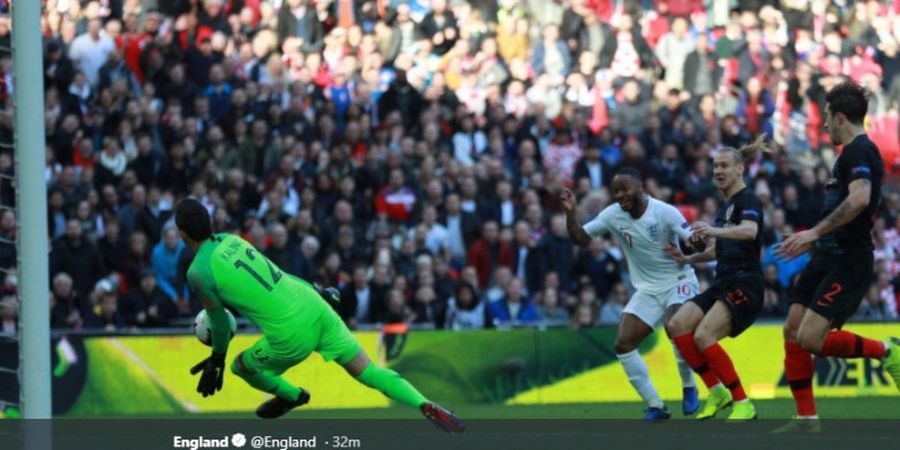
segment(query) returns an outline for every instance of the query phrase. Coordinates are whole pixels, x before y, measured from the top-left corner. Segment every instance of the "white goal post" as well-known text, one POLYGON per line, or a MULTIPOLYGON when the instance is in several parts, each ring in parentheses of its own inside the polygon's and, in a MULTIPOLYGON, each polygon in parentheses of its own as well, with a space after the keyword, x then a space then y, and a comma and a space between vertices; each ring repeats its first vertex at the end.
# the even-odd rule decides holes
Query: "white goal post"
POLYGON ((25 419, 46 419, 52 417, 49 297, 49 280, 46 185, 44 179, 45 153, 44 97, 43 78, 43 44, 40 30, 41 2, 36 0, 17 0, 12 3, 12 49, 14 73, 13 91, 15 180, 16 194, 18 263, 20 308, 19 333, 19 352, 20 408, 25 419))

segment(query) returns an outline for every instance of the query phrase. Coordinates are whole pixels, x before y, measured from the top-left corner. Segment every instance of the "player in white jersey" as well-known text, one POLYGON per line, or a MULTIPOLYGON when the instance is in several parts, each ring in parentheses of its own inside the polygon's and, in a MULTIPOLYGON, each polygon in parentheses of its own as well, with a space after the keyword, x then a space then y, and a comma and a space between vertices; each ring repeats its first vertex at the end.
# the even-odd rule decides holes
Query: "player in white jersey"
MULTIPOLYGON (((612 193, 617 203, 608 206, 583 227, 578 224, 575 215, 576 198, 570 190, 564 190, 560 198, 566 213, 568 231, 573 242, 582 246, 588 245, 592 239, 609 232, 625 253, 632 281, 636 291, 626 306, 619 323, 615 344, 615 351, 632 385, 647 405, 645 420, 669 419, 670 415, 649 377, 647 367, 638 351, 638 346, 661 322, 666 326, 680 305, 699 293, 699 285, 693 269, 688 265, 681 265, 665 253, 665 249, 679 238, 688 241, 693 230, 677 209, 644 193, 642 176, 636 169, 626 167, 618 171, 612 180, 612 193)), ((692 415, 700 407, 692 370, 682 359, 679 352, 674 349, 683 386, 683 414, 692 415)))

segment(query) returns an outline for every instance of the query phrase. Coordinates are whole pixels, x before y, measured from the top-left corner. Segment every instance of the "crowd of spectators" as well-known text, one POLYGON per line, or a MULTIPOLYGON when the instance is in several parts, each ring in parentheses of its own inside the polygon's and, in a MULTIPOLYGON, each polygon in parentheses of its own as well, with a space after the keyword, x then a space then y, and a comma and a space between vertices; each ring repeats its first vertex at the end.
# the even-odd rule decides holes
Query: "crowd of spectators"
MULTIPOLYGON (((895 321, 900 290, 900 216, 898 118, 900 103, 900 2, 836 0, 626 0, 44 0, 43 43, 19 46, 44 53, 45 109, 52 327, 119 329, 168 326, 191 317, 202 307, 186 286, 184 274, 192 256, 173 227, 172 209, 179 199, 193 196, 209 208, 216 232, 238 232, 286 272, 343 290, 342 316, 353 327, 376 323, 409 322, 456 329, 473 329, 513 323, 567 324, 577 327, 616 322, 630 295, 627 263, 614 243, 601 237, 580 250, 570 243, 557 195, 567 185, 576 192, 583 222, 610 202, 610 176, 623 165, 641 170, 650 195, 676 205, 689 220, 708 220, 722 201, 711 180, 710 158, 722 146, 738 146, 765 132, 776 153, 749 164, 748 182, 765 204, 765 317, 784 316, 792 279, 805 264, 804 258, 788 263, 772 258, 770 245, 815 223, 836 153, 822 125, 824 92, 848 78, 871 90, 868 126, 886 161, 885 198, 873 237, 877 245, 877 270, 858 317, 895 321)), ((15 213, 4 209, 0 216, 0 266, 9 270, 0 288, 0 315, 4 331, 15 322, 15 213)), ((0 17, 0 140, 9 142, 13 132, 9 18, 0 17)), ((11 183, 3 179, 0 196, 7 206, 15 201, 11 183)), ((12 175, 12 155, 0 152, 0 173, 12 175)), ((705 288, 713 267, 698 270, 705 288)))

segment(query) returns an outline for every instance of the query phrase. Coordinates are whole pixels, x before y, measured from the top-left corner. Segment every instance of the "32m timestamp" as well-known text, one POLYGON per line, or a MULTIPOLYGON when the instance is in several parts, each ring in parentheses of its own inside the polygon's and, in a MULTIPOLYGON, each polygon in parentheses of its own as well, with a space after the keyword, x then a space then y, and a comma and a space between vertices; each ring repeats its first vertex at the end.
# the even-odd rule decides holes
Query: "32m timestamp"
POLYGON ((362 448, 361 439, 352 438, 345 436, 332 436, 330 440, 326 441, 326 445, 328 445, 332 448, 362 448))

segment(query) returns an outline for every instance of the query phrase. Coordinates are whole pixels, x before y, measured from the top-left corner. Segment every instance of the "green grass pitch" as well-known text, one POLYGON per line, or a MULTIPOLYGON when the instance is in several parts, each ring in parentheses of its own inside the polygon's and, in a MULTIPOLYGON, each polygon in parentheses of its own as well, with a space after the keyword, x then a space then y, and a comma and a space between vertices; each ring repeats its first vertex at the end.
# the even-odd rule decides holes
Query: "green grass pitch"
MULTIPOLYGON (((641 403, 630 402, 628 403, 608 403, 520 406, 490 405, 471 405, 455 408, 451 405, 446 405, 463 419, 638 419, 642 417, 644 407, 641 403)), ((859 398, 823 398, 816 400, 820 417, 827 419, 900 419, 900 397, 861 397, 859 398)), ((349 410, 306 410, 300 409, 289 414, 286 418, 297 419, 404 419, 421 417, 417 410, 407 407, 395 406, 387 409, 349 410)), ((794 405, 792 399, 754 400, 760 419, 789 419, 794 412, 794 405)), ((253 412, 249 411, 245 413, 189 415, 185 417, 204 418, 230 418, 237 419, 254 417, 253 412)), ((669 401, 667 405, 675 419, 683 419, 680 402, 669 401)))

